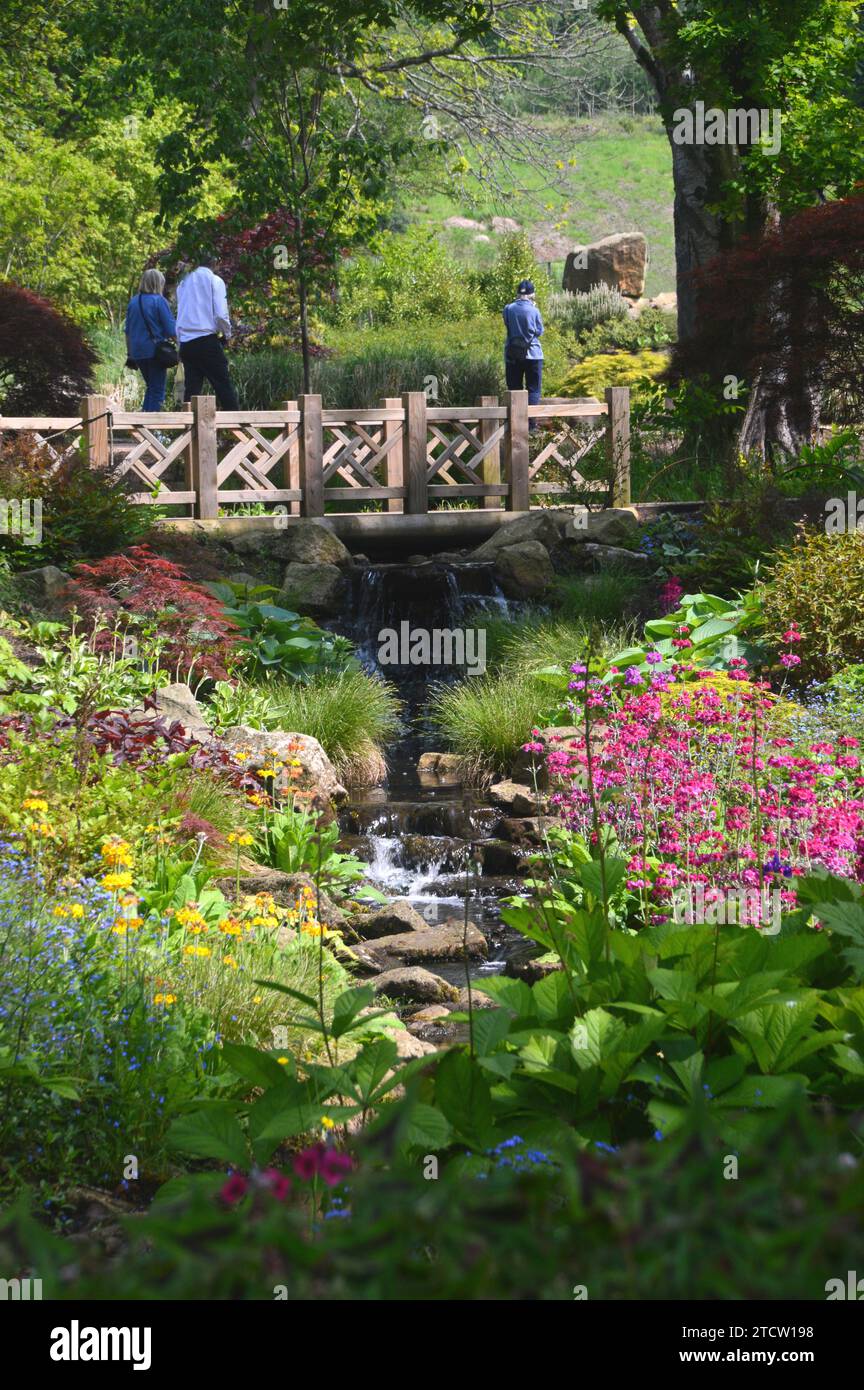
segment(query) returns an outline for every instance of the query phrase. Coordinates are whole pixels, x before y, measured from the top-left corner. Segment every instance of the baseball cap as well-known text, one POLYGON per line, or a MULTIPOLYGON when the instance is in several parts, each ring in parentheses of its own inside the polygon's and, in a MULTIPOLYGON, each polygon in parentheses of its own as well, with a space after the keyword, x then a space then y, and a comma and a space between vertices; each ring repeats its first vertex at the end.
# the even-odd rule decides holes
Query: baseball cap
POLYGON ((535 293, 535 287, 533 282, 527 278, 519 282, 517 293, 522 294, 531 294, 535 293))

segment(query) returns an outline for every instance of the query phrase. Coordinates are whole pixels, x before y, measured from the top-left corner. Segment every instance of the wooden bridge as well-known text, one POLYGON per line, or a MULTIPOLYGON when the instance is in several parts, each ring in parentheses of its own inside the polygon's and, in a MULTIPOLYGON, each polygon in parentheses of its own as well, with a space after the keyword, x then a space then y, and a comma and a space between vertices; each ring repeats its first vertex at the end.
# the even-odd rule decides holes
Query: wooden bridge
POLYGON ((472 407, 431 405, 423 392, 409 392, 364 409, 324 409, 320 395, 306 395, 268 411, 219 411, 212 396, 198 396, 183 410, 155 413, 114 411, 105 396, 86 396, 76 418, 0 418, 0 434, 30 432, 59 458, 72 449, 84 449, 93 467, 110 469, 138 504, 157 504, 206 521, 230 515, 233 507, 256 503, 294 516, 319 517, 360 510, 415 516, 426 515, 450 500, 475 499, 479 507, 520 513, 529 509, 533 497, 577 491, 605 492, 614 506, 630 503, 630 434, 629 389, 608 388, 604 403, 595 398, 545 400, 532 407, 524 390, 483 397, 472 407), (605 480, 586 481, 577 470, 585 454, 605 440, 605 480))

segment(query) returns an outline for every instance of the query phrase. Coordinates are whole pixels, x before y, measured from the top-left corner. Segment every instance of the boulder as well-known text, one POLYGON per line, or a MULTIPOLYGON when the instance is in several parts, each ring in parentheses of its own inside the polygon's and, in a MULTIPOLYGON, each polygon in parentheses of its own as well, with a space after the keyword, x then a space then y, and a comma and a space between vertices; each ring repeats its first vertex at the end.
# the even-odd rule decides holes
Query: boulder
POLYGON ((562 284, 563 289, 572 292, 585 292, 593 286, 602 283, 619 290, 622 295, 635 299, 643 296, 648 255, 647 240, 641 232, 614 234, 589 245, 576 248, 566 258, 562 284))
POLYGON ((20 570, 11 577, 15 588, 21 593, 22 598, 36 605, 55 603, 70 581, 69 576, 56 566, 49 565, 27 570, 20 570))
POLYGON ((265 562, 277 560, 282 562, 321 563, 345 567, 352 563, 350 552, 323 521, 306 518, 287 519, 280 516, 277 520, 280 524, 272 529, 252 529, 228 538, 225 543, 236 555, 262 558, 265 562))
POLYGON ((340 611, 344 597, 345 581, 340 567, 329 563, 290 562, 285 570, 282 588, 276 601, 282 606, 314 619, 336 617, 340 611))
POLYGON ((600 570, 616 569, 626 573, 639 574, 647 574, 649 567, 649 557, 642 552, 609 545, 588 542, 573 547, 570 552, 572 560, 581 568, 600 570))
POLYGON ((482 856, 483 870, 484 875, 505 876, 516 873, 523 856, 516 850, 512 844, 504 840, 494 839, 481 842, 479 848, 482 856))
MULTIPOLYGON (((239 879, 239 894, 241 898, 253 896, 258 893, 270 893, 278 906, 295 910, 305 901, 311 901, 311 912, 326 926, 334 930, 344 927, 346 920, 345 914, 324 891, 317 895, 314 880, 307 872, 287 873, 265 865, 248 871, 242 870, 239 879)), ((215 885, 230 899, 234 900, 237 894, 237 879, 234 874, 215 881, 215 885)), ((284 944, 288 934, 286 928, 280 928, 279 945, 284 944)))
POLYGON ((158 688, 154 695, 158 716, 162 717, 169 723, 176 721, 180 722, 188 733, 210 735, 210 728, 189 686, 182 683, 177 683, 158 688))
POLYGON ((515 520, 503 524, 473 552, 472 560, 494 560, 502 549, 527 540, 538 541, 550 551, 560 544, 566 524, 570 519, 566 513, 559 513, 544 509, 524 513, 515 520))
POLYGON ((555 575, 548 550, 538 540, 527 540, 500 549, 496 557, 494 571, 497 582, 507 597, 518 599, 539 598, 551 588, 555 575))
POLYGON ((429 924, 411 905, 406 899, 397 900, 370 913, 356 918, 352 924, 363 939, 368 940, 385 937, 394 933, 417 932, 425 932, 429 930, 429 924))
POLYGON ((354 949, 359 961, 368 969, 378 972, 403 966, 420 965, 435 961, 448 962, 464 960, 466 952, 469 959, 485 959, 488 953, 487 942, 481 931, 472 923, 468 924, 466 935, 464 923, 455 919, 451 919, 433 928, 424 923, 425 930, 405 932, 366 942, 354 949))
POLYGON ((460 754, 450 753, 428 752, 422 754, 417 764, 417 771, 420 778, 430 777, 436 780, 458 781, 461 775, 463 760, 460 754))
POLYGON ((659 294, 649 301, 651 307, 667 313, 677 313, 677 292, 664 292, 659 294))
POLYGON ((509 817, 531 817, 542 811, 542 800, 536 796, 532 788, 510 781, 503 781, 490 787, 488 795, 490 800, 507 811, 509 817))
MULTIPOLYGON (((459 991, 443 978, 417 966, 386 970, 371 982, 376 994, 383 994, 394 1000, 438 1005, 449 1002, 458 1002, 459 991)), ((441 1009, 435 1009, 432 1014, 438 1016, 441 1009)))
POLYGON ((625 546, 638 540, 640 525, 635 511, 629 508, 608 507, 601 511, 580 510, 566 520, 562 537, 568 545, 592 543, 619 546, 625 546))
POLYGON ((491 220, 492 230, 499 234, 511 234, 520 231, 520 225, 515 219, 505 216, 493 216, 491 220))
POLYGON ((545 832, 561 823, 557 817, 550 816, 506 818, 500 822, 500 836, 515 845, 529 846, 533 848, 542 846, 545 842, 545 832))
POLYGON ((509 977, 519 979, 530 985, 536 983, 551 974, 558 972, 563 968, 560 960, 548 961, 537 959, 525 961, 507 961, 504 973, 509 977))
POLYGON ((405 1028, 397 1030, 388 1030, 388 1035, 396 1044, 398 1057, 403 1060, 409 1060, 433 1054, 438 1051, 435 1045, 413 1036, 405 1028))
POLYGON ((347 796, 347 791, 340 781, 332 764, 318 741, 309 735, 284 731, 263 731, 240 725, 227 729, 222 736, 222 742, 236 753, 247 753, 247 766, 253 771, 273 765, 273 758, 283 764, 274 780, 276 786, 288 789, 297 785, 298 780, 288 775, 298 764, 302 771, 301 785, 306 789, 314 788, 324 799, 337 800, 347 796))
POLYGON ((443 226, 447 228, 451 228, 459 230, 472 230, 483 231, 485 224, 474 219, 458 215, 452 215, 443 220, 443 226))

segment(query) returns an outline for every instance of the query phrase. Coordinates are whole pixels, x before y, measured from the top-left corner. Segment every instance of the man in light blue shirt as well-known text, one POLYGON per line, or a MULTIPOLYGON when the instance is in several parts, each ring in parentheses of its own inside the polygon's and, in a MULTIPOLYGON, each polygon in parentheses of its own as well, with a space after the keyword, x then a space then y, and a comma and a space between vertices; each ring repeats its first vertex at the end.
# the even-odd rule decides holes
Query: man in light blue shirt
MULTIPOLYGON (((518 286, 516 299, 503 308, 503 317, 507 332, 505 348, 505 369, 506 383, 509 390, 527 389, 529 405, 538 404, 541 398, 543 353, 539 340, 544 330, 542 318, 535 301, 535 288, 532 281, 523 279, 518 286)), ((531 421, 530 430, 536 428, 536 422, 531 421)))

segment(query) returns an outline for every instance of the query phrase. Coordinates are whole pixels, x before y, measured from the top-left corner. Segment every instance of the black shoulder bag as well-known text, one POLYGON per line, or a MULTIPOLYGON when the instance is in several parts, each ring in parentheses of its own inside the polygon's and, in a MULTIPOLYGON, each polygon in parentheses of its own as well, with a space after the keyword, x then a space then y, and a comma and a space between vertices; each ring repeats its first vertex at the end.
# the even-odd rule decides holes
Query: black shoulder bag
POLYGON ((154 345, 154 360, 158 366, 165 368, 174 367, 179 363, 179 354, 171 338, 157 338, 152 329, 144 308, 141 295, 138 295, 139 308, 148 333, 154 345))

